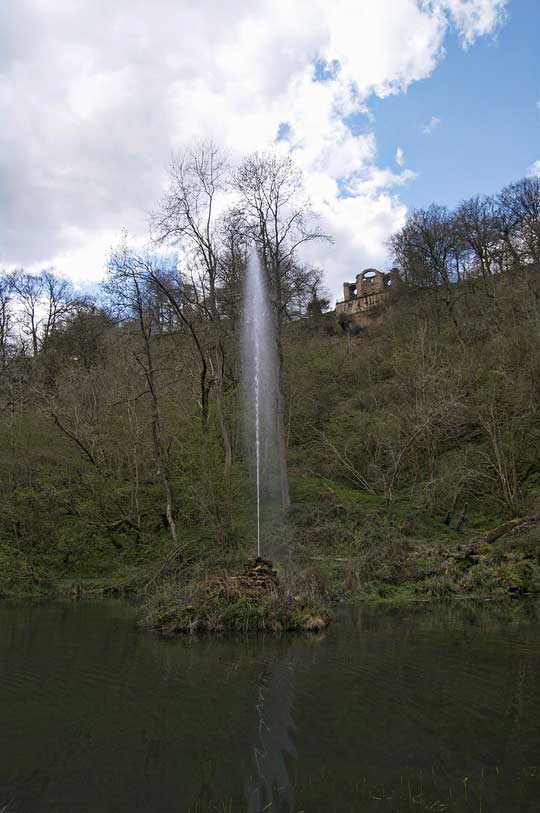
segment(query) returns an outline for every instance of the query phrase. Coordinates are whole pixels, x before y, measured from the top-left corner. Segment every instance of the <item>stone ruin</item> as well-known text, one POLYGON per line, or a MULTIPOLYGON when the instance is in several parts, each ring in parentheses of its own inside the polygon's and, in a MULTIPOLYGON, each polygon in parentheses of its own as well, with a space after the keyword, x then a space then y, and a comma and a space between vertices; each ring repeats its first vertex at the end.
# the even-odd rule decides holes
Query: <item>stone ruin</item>
POLYGON ((352 324, 362 327, 380 320, 380 313, 377 308, 384 302, 391 287, 399 284, 399 277, 398 268, 393 268, 390 272, 385 273, 373 268, 368 268, 357 275, 355 282, 345 282, 343 286, 344 299, 336 303, 336 318, 345 330, 352 324))

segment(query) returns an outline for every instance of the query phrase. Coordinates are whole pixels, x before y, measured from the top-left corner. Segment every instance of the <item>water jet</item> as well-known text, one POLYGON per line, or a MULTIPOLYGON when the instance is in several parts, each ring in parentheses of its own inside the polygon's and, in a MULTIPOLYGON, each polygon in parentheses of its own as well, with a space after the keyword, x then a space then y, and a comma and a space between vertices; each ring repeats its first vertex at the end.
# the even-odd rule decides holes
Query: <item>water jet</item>
POLYGON ((265 271, 254 246, 249 252, 244 286, 241 347, 245 427, 248 455, 255 485, 257 557, 261 558, 264 539, 263 519, 276 501, 279 472, 279 445, 277 418, 279 372, 274 320, 265 271))

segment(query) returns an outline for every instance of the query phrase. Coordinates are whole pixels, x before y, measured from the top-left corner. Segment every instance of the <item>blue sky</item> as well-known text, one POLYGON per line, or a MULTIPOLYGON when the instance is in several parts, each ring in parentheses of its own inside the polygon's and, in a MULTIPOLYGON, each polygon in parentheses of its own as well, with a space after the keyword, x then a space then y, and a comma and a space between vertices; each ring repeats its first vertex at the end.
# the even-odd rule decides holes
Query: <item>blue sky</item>
POLYGON ((306 194, 324 230, 334 241, 306 244, 301 259, 324 270, 328 288, 339 297, 343 282, 363 268, 388 266, 387 238, 403 226, 409 210, 436 202, 451 206, 470 195, 493 192, 523 175, 540 157, 540 0, 293 0, 153 0, 152 4, 118 0, 109 5, 93 0, 0 0, 0 266, 38 268, 53 266, 82 285, 102 278, 110 248, 120 242, 125 229, 140 246, 148 241, 148 214, 163 196, 169 159, 202 139, 213 141, 234 163, 254 150, 288 150, 302 171, 306 194), (441 120, 428 136, 420 132, 433 118, 441 120), (404 165, 396 163, 396 148, 403 149, 404 165), (375 94, 382 88, 395 94, 380 98, 375 94))
POLYGON ((397 145, 403 149, 407 167, 418 173, 417 178, 399 189, 399 197, 410 208, 422 207, 434 202, 452 206, 462 199, 481 193, 488 194, 525 175, 528 167, 540 156, 540 0, 513 0, 508 7, 508 19, 494 37, 481 38, 465 52, 460 45, 455 32, 451 32, 446 41, 446 56, 429 78, 412 84, 406 92, 391 97, 370 99, 369 106, 375 117, 374 129, 377 140, 379 165, 394 165, 397 145), (428 135, 422 135, 421 128, 433 117, 440 118, 440 124, 428 135))

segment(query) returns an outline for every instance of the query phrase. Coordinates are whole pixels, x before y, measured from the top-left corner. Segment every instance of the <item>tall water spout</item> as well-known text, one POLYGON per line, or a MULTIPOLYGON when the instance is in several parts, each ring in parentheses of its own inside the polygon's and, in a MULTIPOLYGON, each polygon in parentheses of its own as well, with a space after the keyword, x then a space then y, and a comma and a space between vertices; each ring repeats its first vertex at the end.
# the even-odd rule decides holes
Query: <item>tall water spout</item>
POLYGON ((263 508, 270 508, 275 499, 279 475, 279 455, 276 414, 278 394, 278 363, 273 316, 264 271, 256 251, 252 249, 249 254, 244 289, 242 331, 241 341, 247 447, 254 478, 256 499, 257 555, 261 555, 263 536, 263 508))

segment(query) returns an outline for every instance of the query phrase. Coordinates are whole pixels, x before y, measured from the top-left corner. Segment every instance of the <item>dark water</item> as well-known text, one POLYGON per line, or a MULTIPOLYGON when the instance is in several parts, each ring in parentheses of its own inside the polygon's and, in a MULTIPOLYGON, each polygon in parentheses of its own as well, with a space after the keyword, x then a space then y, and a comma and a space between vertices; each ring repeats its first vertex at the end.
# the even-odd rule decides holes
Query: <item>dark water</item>
POLYGON ((341 811, 540 811, 540 607, 536 603, 507 606, 463 604, 420 606, 399 610, 351 610, 322 637, 243 640, 161 641, 135 628, 133 608, 118 602, 41 604, 37 606, 0 604, 0 809, 14 813, 89 811, 119 813, 138 811, 292 811, 310 813, 341 811))

